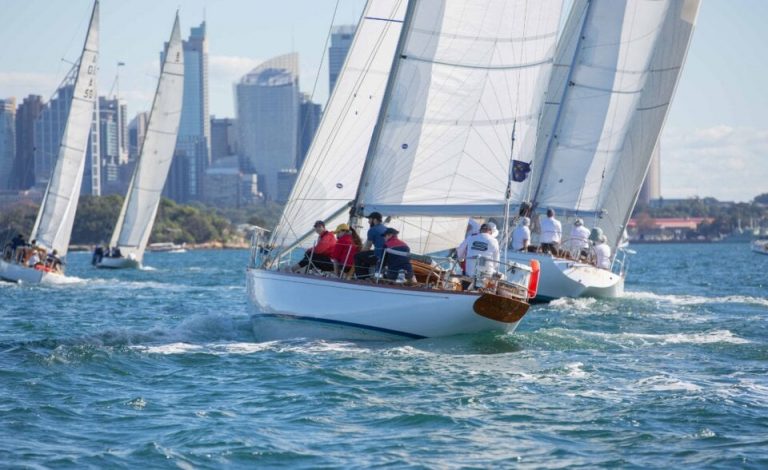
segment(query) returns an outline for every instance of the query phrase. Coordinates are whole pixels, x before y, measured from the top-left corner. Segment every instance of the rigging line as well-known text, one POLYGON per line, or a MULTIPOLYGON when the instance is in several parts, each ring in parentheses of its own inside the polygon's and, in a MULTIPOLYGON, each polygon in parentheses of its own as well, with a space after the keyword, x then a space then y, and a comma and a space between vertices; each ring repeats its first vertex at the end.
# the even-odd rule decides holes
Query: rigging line
POLYGON ((454 62, 431 60, 425 58, 413 56, 407 56, 403 59, 434 64, 453 68, 474 69, 478 69, 492 71, 500 71, 521 69, 537 67, 538 66, 547 64, 553 62, 549 59, 535 62, 513 65, 501 65, 489 67, 489 66, 465 64, 454 62))
MULTIPOLYGON (((324 142, 316 154, 322 156, 315 159, 311 168, 302 168, 301 174, 309 173, 314 174, 323 164, 330 155, 330 150, 338 136, 344 120, 348 115, 350 109, 360 89, 372 66, 374 56, 381 48, 384 38, 391 28, 387 25, 377 39, 376 43, 373 48, 373 52, 368 56, 367 60, 362 69, 362 73, 358 76, 354 84, 353 88, 356 92, 349 95, 341 107, 343 117, 335 122, 331 128, 329 133, 331 137, 324 142)), ((299 204, 294 204, 292 208, 288 208, 284 212, 281 218, 281 224, 294 217, 302 210, 303 205, 299 204)), ((305 188, 311 189, 310 182, 310 178, 302 178, 300 184, 292 190, 292 195, 305 193, 305 188)), ((282 244, 289 234, 299 235, 295 232, 291 226, 281 241, 282 244)), ((279 228, 273 232, 273 241, 277 240, 280 231, 279 228)), ((314 154, 313 149, 318 140, 314 139, 308 157, 314 154)), ((400 3, 399 1, 391 11, 392 16, 400 3)), ((357 41, 353 41, 350 51, 354 49, 357 41)), ((362 20, 358 26, 358 31, 362 26, 362 20)))

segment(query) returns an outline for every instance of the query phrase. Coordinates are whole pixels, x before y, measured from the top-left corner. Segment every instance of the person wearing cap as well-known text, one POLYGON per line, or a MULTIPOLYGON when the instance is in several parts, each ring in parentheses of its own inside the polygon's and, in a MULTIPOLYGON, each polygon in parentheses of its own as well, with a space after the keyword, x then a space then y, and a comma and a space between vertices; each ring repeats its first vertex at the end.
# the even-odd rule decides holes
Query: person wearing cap
POLYGON ((512 234, 511 246, 513 251, 527 251, 531 239, 530 220, 528 217, 521 217, 516 228, 515 229, 512 234))
POLYGON ((414 276, 413 268, 410 261, 410 248, 406 243, 398 238, 399 231, 393 228, 387 228, 384 232, 385 243, 384 268, 385 266, 384 278, 392 280, 397 280, 400 270, 404 271, 406 280, 412 281, 414 276))
POLYGON ((494 270, 498 270, 498 264, 500 260, 500 251, 498 242, 491 234, 491 227, 487 224, 482 224, 478 233, 467 238, 461 243, 457 249, 457 254, 460 259, 464 259, 466 262, 464 270, 467 276, 474 276, 478 258, 482 256, 496 262, 493 265, 494 270))
POLYGON ((314 230, 318 235, 318 240, 314 247, 307 249, 303 258, 298 264, 292 267, 292 271, 297 272, 306 269, 311 262, 314 267, 322 271, 334 272, 334 267, 331 258, 333 254, 336 243, 336 238, 334 234, 326 230, 324 221, 318 220, 313 225, 314 230))
POLYGON ((373 212, 368 215, 369 229, 367 232, 367 240, 361 251, 354 257, 355 271, 356 277, 360 279, 369 277, 371 275, 370 270, 371 267, 377 267, 383 256, 385 245, 384 232, 388 229, 383 223, 383 216, 378 212, 373 212))
POLYGON ((492 238, 498 239, 499 231, 495 222, 489 221, 487 224, 489 228, 490 232, 489 233, 492 238))
POLYGON ((600 235, 598 239, 595 242, 594 250, 595 252, 595 263, 598 268, 606 269, 610 270, 611 266, 611 250, 607 243, 607 239, 605 235, 600 235))
POLYGON ((576 218, 569 235, 569 247, 575 257, 577 252, 579 257, 586 257, 588 254, 590 230, 584 226, 582 218, 576 218))
POLYGON ((361 248, 361 241, 355 230, 345 223, 342 223, 337 226, 334 232, 337 238, 337 241, 331 258, 334 266, 334 271, 337 275, 347 271, 353 266, 354 258, 361 248))
POLYGON ((547 253, 557 254, 562 235, 562 224, 556 219, 554 210, 550 208, 551 209, 547 209, 547 218, 540 222, 541 233, 540 236, 540 241, 542 252, 547 253))

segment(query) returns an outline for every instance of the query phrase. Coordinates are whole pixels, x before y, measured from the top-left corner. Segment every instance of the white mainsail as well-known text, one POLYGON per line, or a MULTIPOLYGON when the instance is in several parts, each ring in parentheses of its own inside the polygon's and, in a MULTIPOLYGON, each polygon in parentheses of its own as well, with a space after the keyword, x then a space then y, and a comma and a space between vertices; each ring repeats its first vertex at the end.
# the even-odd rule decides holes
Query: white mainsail
POLYGON ((393 84, 369 152, 367 167, 363 174, 358 202, 368 214, 374 210, 397 217, 409 233, 406 237, 414 250, 433 251, 456 246, 464 236, 463 227, 466 215, 503 214, 510 167, 513 129, 516 135, 515 156, 533 154, 541 104, 553 60, 562 4, 559 0, 524 1, 486 0, 469 2, 453 0, 425 0, 414 3, 394 69, 393 84))
POLYGON ((38 245, 50 250, 56 250, 61 258, 67 253, 81 188, 89 133, 93 116, 96 97, 96 82, 98 51, 99 21, 99 4, 97 0, 94 5, 84 46, 75 77, 74 90, 69 112, 52 175, 48 185, 30 239, 36 239, 38 245))
POLYGON ((162 192, 171 164, 180 122, 183 93, 184 65, 178 13, 174 22, 170 39, 166 46, 161 72, 149 118, 147 130, 123 206, 111 240, 111 246, 119 247, 122 255, 126 257, 133 255, 137 261, 141 261, 151 233, 162 192))
POLYGON ((381 105, 408 0, 372 0, 367 3, 341 73, 337 81, 310 149, 272 238, 273 245, 286 246, 301 240, 306 233, 311 232, 312 220, 321 219, 331 228, 337 223, 346 222, 349 215, 348 205, 355 195, 366 154, 381 105))

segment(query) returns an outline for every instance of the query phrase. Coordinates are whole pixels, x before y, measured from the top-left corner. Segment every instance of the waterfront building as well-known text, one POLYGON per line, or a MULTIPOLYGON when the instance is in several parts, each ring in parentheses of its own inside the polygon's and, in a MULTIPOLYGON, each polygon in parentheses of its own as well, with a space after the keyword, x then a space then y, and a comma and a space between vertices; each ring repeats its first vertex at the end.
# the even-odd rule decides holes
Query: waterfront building
POLYGON ((41 96, 37 95, 28 95, 19 105, 16 111, 16 152, 10 185, 10 189, 22 190, 26 190, 30 188, 35 184, 34 161, 34 133, 35 121, 43 110, 43 101, 41 96))
POLYGON ((292 53, 277 57, 263 63, 244 76, 235 86, 237 121, 240 149, 247 162, 248 170, 259 174, 259 188, 268 200, 278 200, 278 194, 283 188, 278 186, 278 172, 296 168, 296 158, 298 154, 299 96, 298 54, 292 53))
POLYGON ((12 185, 11 180, 16 151, 16 99, 12 97, 7 99, 0 99, 0 190, 10 189, 12 185))
POLYGON ((209 113, 208 56, 208 47, 205 21, 200 26, 191 28, 190 37, 183 42, 184 64, 184 90, 180 125, 174 155, 174 161, 169 172, 169 180, 176 183, 167 184, 164 193, 170 198, 182 203, 203 199, 203 180, 205 171, 210 163, 210 149, 211 133, 209 113))

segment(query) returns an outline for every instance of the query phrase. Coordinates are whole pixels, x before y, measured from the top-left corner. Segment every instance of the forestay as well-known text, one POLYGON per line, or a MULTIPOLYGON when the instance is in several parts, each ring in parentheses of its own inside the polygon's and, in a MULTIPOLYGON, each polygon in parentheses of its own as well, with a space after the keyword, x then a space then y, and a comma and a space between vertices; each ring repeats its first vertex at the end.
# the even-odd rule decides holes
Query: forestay
POLYGON ((349 216, 348 205, 355 195, 366 154, 381 105, 407 5, 406 0, 372 0, 366 5, 344 65, 327 106, 311 147, 272 238, 272 243, 278 246, 287 246, 298 241, 306 233, 311 232, 313 220, 322 219, 332 229, 337 223, 346 222, 349 216))
POLYGON ((143 144, 129 188, 111 242, 111 246, 118 246, 124 256, 133 253, 137 259, 141 260, 153 226, 161 195, 172 160, 180 122, 183 92, 184 69, 182 43, 180 33, 178 14, 174 23, 171 36, 164 53, 164 58, 143 144))
POLYGON ((532 198, 539 207, 552 207, 575 211, 600 212, 606 200, 607 187, 618 167, 624 164, 622 157, 625 140, 649 75, 649 64, 659 39, 662 25, 670 4, 670 0, 577 0, 570 15, 556 57, 556 67, 550 87, 533 172, 537 186, 532 198))
POLYGON ((37 240, 38 245, 58 252, 59 256, 64 256, 67 252, 80 193, 89 134, 93 118, 96 95, 96 82, 98 51, 99 7, 98 0, 94 5, 84 46, 75 77, 74 91, 57 158, 31 237, 37 240))
POLYGON ((439 243, 430 243, 430 247, 446 248, 457 244, 464 237, 462 217, 469 215, 502 215, 511 161, 511 141, 514 125, 516 129, 515 158, 525 160, 532 158, 542 97, 549 78, 562 5, 559 0, 526 1, 495 0, 467 1, 447 0, 424 0, 414 4, 395 69, 391 94, 383 110, 378 138, 372 143, 367 170, 363 176, 359 202, 367 213, 376 210, 393 216, 409 216, 423 227, 458 225, 459 229, 439 243), (429 215, 444 220, 429 221, 429 215))

